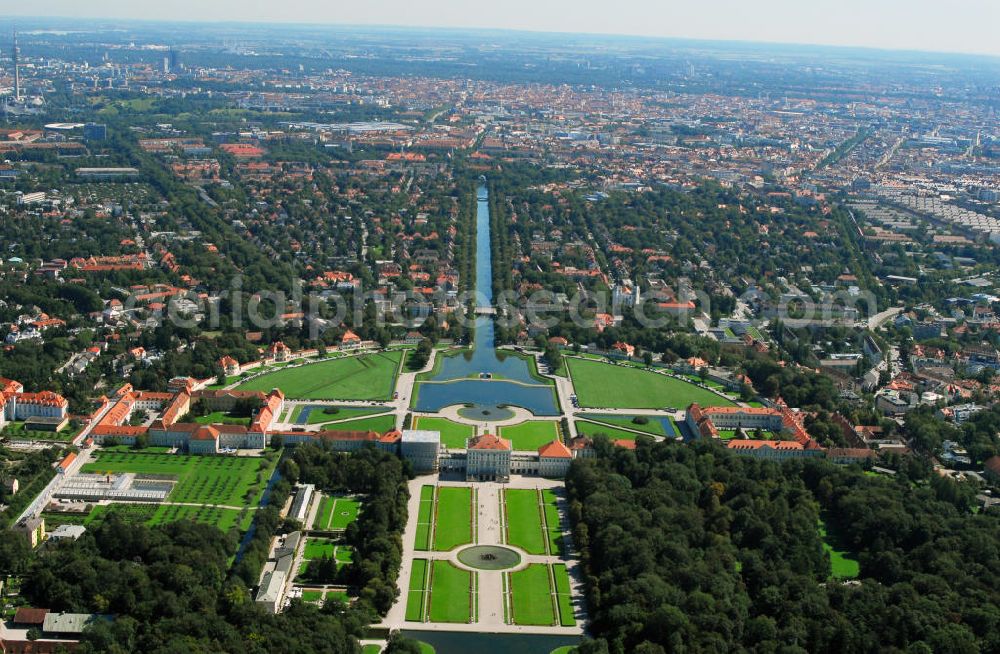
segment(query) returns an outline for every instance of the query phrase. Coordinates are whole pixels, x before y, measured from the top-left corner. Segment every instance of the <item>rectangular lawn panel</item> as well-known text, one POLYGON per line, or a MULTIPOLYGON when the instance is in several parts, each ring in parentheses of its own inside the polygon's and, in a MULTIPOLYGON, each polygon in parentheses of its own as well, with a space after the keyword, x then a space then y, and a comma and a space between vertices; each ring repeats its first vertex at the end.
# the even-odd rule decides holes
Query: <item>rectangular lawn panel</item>
POLYGON ((667 406, 683 408, 694 402, 707 406, 734 406, 733 402, 714 393, 690 383, 661 374, 627 366, 620 366, 583 359, 566 358, 575 391, 582 407, 633 408, 661 408, 667 406))
POLYGON ((386 400, 391 397, 402 354, 396 351, 362 356, 343 357, 274 371, 248 381, 238 386, 238 390, 254 390, 266 392, 279 387, 290 399, 367 400, 386 400))
POLYGON ((437 495, 434 536, 434 550, 439 551, 448 551, 459 545, 471 543, 472 539, 472 489, 467 487, 449 487, 443 486, 438 488, 437 495))
POLYGON ((329 523, 329 529, 337 530, 344 529, 350 524, 357 520, 360 508, 360 502, 354 499, 337 497, 334 501, 329 523))
POLYGON ((206 506, 170 505, 160 505, 148 522, 150 525, 163 524, 185 520, 212 525, 224 532, 236 526, 239 518, 240 510, 206 506))
POLYGON ((532 564, 522 570, 509 574, 511 587, 513 614, 513 620, 515 624, 537 626, 555 624, 556 620, 553 604, 550 580, 549 566, 542 564, 532 564))
POLYGON ((533 489, 506 489, 504 493, 506 510, 507 526, 507 542, 522 549, 529 554, 542 555, 546 554, 545 537, 541 517, 538 492, 533 489))
POLYGON ((615 440, 634 440, 640 436, 640 434, 623 430, 618 428, 578 419, 576 422, 577 433, 586 436, 603 435, 615 440))
POLYGON ((412 564, 405 615, 406 621, 415 621, 419 622, 424 620, 424 609, 428 567, 426 559, 414 559, 412 564))
POLYGON ((571 591, 567 569, 564 564, 553 564, 552 569, 553 576, 555 583, 555 587, 560 623, 561 626, 575 626, 576 622, 574 614, 571 591))
POLYGON ((523 422, 519 424, 500 428, 500 435, 511 441, 513 450, 536 450, 540 447, 559 438, 559 430, 557 421, 536 420, 523 422))
POLYGON ((648 416, 648 424, 638 424, 633 422, 634 416, 622 416, 603 414, 583 414, 582 417, 597 422, 639 431, 657 436, 668 436, 659 416, 648 416))
POLYGON ((313 528, 315 529, 324 530, 328 528, 334 505, 335 499, 331 497, 324 495, 321 501, 314 519, 313 528))
POLYGON ((117 452, 109 453, 97 452, 95 461, 82 467, 81 472, 96 474, 126 472, 176 476, 177 482, 169 497, 170 502, 225 505, 241 507, 249 502, 248 497, 262 488, 266 481, 269 465, 266 459, 251 457, 201 456, 173 455, 138 452, 117 452))
POLYGON ((472 572, 458 568, 449 561, 435 560, 433 564, 430 604, 430 621, 435 622, 458 623, 466 623, 470 621, 471 610, 472 572))
POLYGON ((151 521, 159 507, 154 504, 109 504, 95 506, 85 520, 85 525, 91 525, 95 526, 113 513, 127 523, 140 524, 151 521))
POLYGON ((341 545, 336 548, 335 558, 338 563, 338 568, 350 563, 353 561, 353 557, 354 551, 352 547, 347 545, 341 545))
POLYGON ((466 441, 475 435, 475 427, 458 423, 445 418, 429 417, 419 417, 416 422, 415 429, 439 431, 441 435, 441 443, 443 447, 463 449, 466 447, 466 441))
POLYGON ((823 549, 829 556, 831 563, 831 578, 844 579, 853 579, 858 577, 860 573, 860 566, 854 555, 846 551, 833 547, 837 539, 832 536, 828 532, 825 522, 820 520, 818 527, 819 533, 823 543, 823 549))
POLYGON ((226 412, 220 411, 216 411, 205 415, 193 418, 196 423, 209 425, 214 424, 223 424, 249 426, 251 421, 251 417, 243 417, 233 416, 226 412))
POLYGON ((430 539, 434 506, 434 487, 430 485, 424 485, 421 489, 420 499, 417 520, 417 526, 414 545, 415 550, 426 551, 430 549, 430 539))
POLYGON ((126 523, 156 525, 188 520, 214 526, 224 532, 236 526, 240 515, 240 510, 208 506, 194 506, 171 504, 140 504, 114 503, 112 504, 95 506, 88 515, 69 515, 62 519, 63 514, 55 514, 59 522, 95 526, 112 514, 120 518, 126 523))
POLYGON ((334 542, 328 539, 307 538, 305 548, 303 554, 304 559, 311 560, 324 558, 324 556, 333 557, 336 550, 336 546, 334 542))
POLYGON ((322 428, 328 430, 365 431, 372 431, 383 433, 394 430, 396 421, 395 415, 390 414, 368 417, 343 421, 330 424, 324 424, 322 428))
POLYGON ((560 518, 557 505, 557 499, 553 491, 547 489, 542 491, 543 507, 549 548, 549 552, 554 555, 560 554, 562 550, 562 541, 563 535, 560 518))
POLYGON ((320 405, 298 405, 291 421, 298 424, 306 424, 311 425, 328 423, 332 421, 350 420, 384 412, 386 409, 378 408, 335 407, 320 405), (301 417, 305 414, 306 418, 301 417))

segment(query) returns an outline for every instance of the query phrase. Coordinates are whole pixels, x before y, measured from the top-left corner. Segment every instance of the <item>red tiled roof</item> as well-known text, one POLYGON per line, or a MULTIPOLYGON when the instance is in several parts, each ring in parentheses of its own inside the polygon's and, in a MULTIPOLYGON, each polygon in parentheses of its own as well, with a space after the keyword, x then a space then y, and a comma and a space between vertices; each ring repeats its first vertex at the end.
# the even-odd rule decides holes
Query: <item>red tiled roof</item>
POLYGON ((68 469, 69 467, 77 457, 76 453, 70 451, 62 461, 58 464, 58 468, 64 471, 68 469))
POLYGON ((35 393, 21 393, 17 401, 23 404, 31 404, 47 406, 68 406, 68 401, 60 395, 51 391, 43 391, 35 393))
POLYGON ((34 608, 26 607, 21 607, 16 610, 13 621, 16 624, 22 624, 41 625, 44 621, 44 617, 49 613, 49 609, 34 608))
POLYGON ((572 458, 572 454, 568 447, 560 440, 557 439, 540 447, 538 451, 540 457, 555 458, 572 458))
POLYGON ((795 450, 802 450, 806 449, 803 444, 795 441, 754 440, 740 440, 734 439, 727 442, 727 448, 735 450, 756 450, 768 447, 771 449, 782 451, 795 450))
POLYGON ((201 441, 217 440, 220 432, 215 427, 208 425, 203 425, 194 431, 191 436, 191 439, 201 441))
POLYGON ((511 446, 509 441, 494 435, 486 433, 470 440, 468 449, 483 450, 511 450, 511 446))

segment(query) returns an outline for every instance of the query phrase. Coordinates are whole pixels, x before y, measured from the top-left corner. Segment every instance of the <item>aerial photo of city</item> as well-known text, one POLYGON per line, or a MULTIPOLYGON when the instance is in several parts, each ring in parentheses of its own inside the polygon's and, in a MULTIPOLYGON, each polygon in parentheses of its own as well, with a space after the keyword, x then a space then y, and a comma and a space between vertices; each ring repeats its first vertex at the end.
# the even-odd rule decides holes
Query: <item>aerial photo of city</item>
POLYGON ((349 7, 314 0, 147 3, 42 0, 0 11, 0 652, 12 654, 702 654, 1000 653, 1000 38, 1000 5, 981 1, 757 2, 558 1, 479 8, 451 0, 381 0, 349 7))

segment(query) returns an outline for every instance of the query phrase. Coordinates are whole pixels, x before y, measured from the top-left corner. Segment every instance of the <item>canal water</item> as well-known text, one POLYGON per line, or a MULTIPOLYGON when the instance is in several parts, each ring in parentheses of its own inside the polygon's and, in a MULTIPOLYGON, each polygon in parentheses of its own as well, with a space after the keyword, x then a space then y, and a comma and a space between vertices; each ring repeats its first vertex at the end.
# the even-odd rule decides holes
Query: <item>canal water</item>
MULTIPOLYGON (((520 406, 539 416, 559 416, 554 391, 550 385, 541 384, 531 376, 528 362, 514 355, 498 352, 496 348, 494 322, 489 316, 479 316, 476 321, 473 350, 443 358, 439 371, 431 381, 448 383, 420 383, 415 410, 433 412, 450 405, 470 403, 480 407, 489 408, 504 404, 520 406), (494 379, 468 379, 487 375, 494 379)), ((477 188, 476 277, 476 307, 491 307, 493 302, 489 196, 485 184, 477 188)))
MULTIPOLYGON (((482 408, 495 408, 499 403, 520 406, 539 416, 559 416, 554 389, 549 385, 543 385, 531 376, 528 362, 511 354, 496 351, 494 324, 489 316, 478 316, 472 351, 445 358, 438 373, 431 381, 445 383, 420 383, 415 409, 422 411, 437 411, 449 405, 470 403, 482 408), (485 373, 499 379, 468 379, 485 373)), ((580 639, 571 637, 523 634, 495 634, 436 631, 407 631, 402 632, 404 636, 423 641, 433 646, 438 654, 547 654, 560 647, 577 644, 580 639)), ((487 187, 481 184, 477 191, 476 285, 477 306, 488 307, 493 303, 489 199, 487 187)))
POLYGON ((561 636, 518 634, 489 634, 458 632, 450 632, 403 630, 403 636, 425 642, 433 646, 437 654, 547 654, 560 647, 578 644, 581 639, 561 636))

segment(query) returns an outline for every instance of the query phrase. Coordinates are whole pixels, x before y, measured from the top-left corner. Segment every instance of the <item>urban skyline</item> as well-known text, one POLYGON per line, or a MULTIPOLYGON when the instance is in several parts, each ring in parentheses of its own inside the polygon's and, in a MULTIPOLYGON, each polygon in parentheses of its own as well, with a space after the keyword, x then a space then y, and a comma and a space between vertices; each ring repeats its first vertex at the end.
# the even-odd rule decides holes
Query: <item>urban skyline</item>
POLYGON ((29 6, 6 9, 7 18, 57 17, 120 20, 313 24, 505 30, 814 45, 939 52, 1000 56, 1000 43, 990 32, 1000 19, 1000 6, 985 0, 964 0, 946 5, 929 1, 881 0, 877 2, 820 0, 812 3, 790 3, 783 0, 766 0, 751 6, 732 0, 710 0, 694 6, 650 3, 645 0, 626 0, 615 5, 616 13, 608 16, 606 4, 591 0, 571 3, 563 0, 538 5, 522 0, 514 0, 501 6, 479 5, 473 15, 455 0, 436 0, 418 5, 394 0, 382 0, 350 6, 327 7, 313 0, 292 0, 278 6, 261 2, 239 3, 228 0, 206 4, 188 0, 148 8, 119 0, 82 4, 61 0, 43 0, 29 6))

